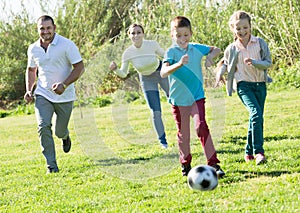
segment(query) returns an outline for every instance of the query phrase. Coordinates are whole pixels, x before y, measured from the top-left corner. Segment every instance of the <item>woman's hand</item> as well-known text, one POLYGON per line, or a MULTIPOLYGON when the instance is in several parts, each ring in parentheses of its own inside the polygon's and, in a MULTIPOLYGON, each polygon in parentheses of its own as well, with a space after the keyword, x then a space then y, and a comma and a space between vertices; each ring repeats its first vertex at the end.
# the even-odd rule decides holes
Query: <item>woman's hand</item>
POLYGON ((117 65, 113 60, 110 64, 109 69, 113 71, 117 69, 117 65))

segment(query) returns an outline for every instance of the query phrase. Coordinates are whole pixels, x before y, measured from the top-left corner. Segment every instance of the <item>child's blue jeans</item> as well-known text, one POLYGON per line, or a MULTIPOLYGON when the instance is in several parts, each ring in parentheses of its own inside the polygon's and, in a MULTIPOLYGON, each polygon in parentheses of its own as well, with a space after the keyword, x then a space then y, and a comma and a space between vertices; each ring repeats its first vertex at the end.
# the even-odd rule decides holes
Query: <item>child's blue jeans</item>
POLYGON ((249 112, 249 122, 247 140, 247 144, 245 150, 245 155, 251 155, 260 153, 264 154, 263 142, 264 144, 263 127, 264 120, 263 116, 264 112, 264 107, 267 93, 266 86, 266 82, 246 82, 242 81, 237 84, 237 91, 238 95, 243 103, 246 107, 249 112))

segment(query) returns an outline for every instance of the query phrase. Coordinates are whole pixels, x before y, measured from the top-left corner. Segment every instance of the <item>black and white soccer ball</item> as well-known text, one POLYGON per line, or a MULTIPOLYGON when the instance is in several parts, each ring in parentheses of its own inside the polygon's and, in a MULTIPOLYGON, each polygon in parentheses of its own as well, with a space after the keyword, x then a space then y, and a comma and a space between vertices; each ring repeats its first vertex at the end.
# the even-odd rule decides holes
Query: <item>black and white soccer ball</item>
POLYGON ((204 191, 214 190, 217 187, 218 183, 218 178, 215 170, 213 167, 206 165, 199 165, 194 167, 189 171, 187 179, 188 185, 190 189, 204 191))

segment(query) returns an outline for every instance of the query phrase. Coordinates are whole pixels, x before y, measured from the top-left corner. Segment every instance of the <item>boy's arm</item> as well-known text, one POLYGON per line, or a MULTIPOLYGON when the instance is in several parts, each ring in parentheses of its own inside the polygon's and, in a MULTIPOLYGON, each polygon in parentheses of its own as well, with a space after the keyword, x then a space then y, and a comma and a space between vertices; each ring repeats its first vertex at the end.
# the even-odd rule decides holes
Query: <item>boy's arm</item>
POLYGON ((210 53, 207 55, 205 63, 205 67, 209 67, 213 65, 214 63, 213 59, 219 55, 221 51, 220 48, 215 47, 211 47, 210 49, 210 53))
POLYGON ((175 63, 171 65, 169 64, 171 63, 167 62, 163 63, 160 73, 161 77, 164 78, 176 71, 176 70, 180 68, 184 65, 188 63, 188 56, 187 54, 183 56, 182 57, 179 62, 175 63))

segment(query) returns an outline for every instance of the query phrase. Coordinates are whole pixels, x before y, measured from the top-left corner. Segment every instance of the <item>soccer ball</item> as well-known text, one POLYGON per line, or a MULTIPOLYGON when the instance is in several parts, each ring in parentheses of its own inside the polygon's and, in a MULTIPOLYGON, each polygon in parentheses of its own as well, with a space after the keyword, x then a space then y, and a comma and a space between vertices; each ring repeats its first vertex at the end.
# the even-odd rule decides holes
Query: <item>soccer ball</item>
POLYGON ((216 188, 218 184, 218 180, 216 172, 214 168, 210 166, 206 165, 197 165, 199 166, 194 167, 189 171, 187 179, 188 185, 190 189, 204 191, 214 190, 216 188))

